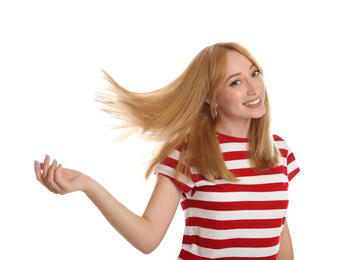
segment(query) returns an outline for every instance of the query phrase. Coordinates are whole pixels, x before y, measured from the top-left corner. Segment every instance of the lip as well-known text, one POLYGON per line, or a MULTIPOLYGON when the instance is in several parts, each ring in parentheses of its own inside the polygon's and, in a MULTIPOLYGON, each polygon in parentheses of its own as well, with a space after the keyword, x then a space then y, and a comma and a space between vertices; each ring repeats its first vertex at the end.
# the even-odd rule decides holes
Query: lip
POLYGON ((262 104, 262 100, 260 95, 258 98, 256 98, 244 103, 243 105, 245 105, 247 107, 252 108, 256 108, 261 106, 262 104), (258 99, 258 102, 254 104, 249 105, 249 103, 257 101, 258 99))

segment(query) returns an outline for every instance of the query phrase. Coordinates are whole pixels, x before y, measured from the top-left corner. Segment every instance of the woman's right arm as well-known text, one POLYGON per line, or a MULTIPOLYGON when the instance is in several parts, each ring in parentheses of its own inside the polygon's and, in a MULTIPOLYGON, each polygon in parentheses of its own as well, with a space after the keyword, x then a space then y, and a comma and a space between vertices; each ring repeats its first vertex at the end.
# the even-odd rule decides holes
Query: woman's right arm
POLYGON ((104 188, 98 183, 89 177, 80 172, 73 170, 64 168, 55 161, 50 166, 48 156, 43 163, 35 162, 35 171, 37 179, 47 188, 51 191, 58 194, 66 194, 75 191, 83 191, 88 197, 97 207, 112 226, 129 242, 137 249, 146 254, 150 253, 159 245, 165 234, 173 218, 179 203, 182 192, 172 181, 162 175, 158 175, 157 182, 144 214, 141 217, 135 214, 118 201, 104 188))

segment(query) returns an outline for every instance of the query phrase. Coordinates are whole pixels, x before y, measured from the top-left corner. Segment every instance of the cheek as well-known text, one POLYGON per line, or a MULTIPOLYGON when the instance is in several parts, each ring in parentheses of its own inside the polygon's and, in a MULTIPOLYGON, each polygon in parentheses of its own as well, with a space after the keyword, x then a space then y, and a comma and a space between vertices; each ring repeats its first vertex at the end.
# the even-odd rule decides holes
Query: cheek
POLYGON ((224 91, 222 92, 218 92, 216 96, 216 100, 219 107, 223 108, 225 107, 229 107, 233 105, 241 104, 243 99, 243 94, 238 91, 224 91))
POLYGON ((261 93, 265 94, 265 88, 266 90, 265 85, 262 79, 261 79, 259 83, 258 82, 258 86, 261 90, 261 93))
POLYGON ((266 99, 266 89, 264 85, 263 86, 261 89, 261 94, 262 92, 261 97, 264 102, 266 99))

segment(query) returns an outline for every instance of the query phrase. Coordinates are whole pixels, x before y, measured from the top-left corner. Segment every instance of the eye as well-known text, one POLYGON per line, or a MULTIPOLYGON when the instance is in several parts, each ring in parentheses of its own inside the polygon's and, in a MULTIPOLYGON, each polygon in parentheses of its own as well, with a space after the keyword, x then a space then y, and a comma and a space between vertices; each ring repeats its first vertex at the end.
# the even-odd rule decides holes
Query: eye
POLYGON ((255 77, 260 75, 261 74, 259 70, 257 70, 253 72, 252 77, 255 77))
POLYGON ((235 86, 241 84, 241 81, 240 80, 236 80, 229 85, 231 86, 235 86))

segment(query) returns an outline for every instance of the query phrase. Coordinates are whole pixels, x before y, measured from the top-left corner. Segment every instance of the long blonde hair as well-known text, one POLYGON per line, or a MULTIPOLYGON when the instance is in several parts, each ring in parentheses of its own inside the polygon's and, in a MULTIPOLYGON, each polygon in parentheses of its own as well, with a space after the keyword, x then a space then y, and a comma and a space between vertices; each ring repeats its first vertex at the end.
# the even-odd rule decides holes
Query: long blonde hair
MULTIPOLYGON (((156 166, 169 156, 176 149, 181 146, 181 153, 175 174, 182 173, 191 179, 190 168, 194 167, 201 176, 210 181, 220 178, 230 181, 238 181, 229 171, 225 164, 216 134, 215 126, 216 122, 216 89, 222 81, 227 71, 227 51, 236 50, 243 54, 256 65, 262 74, 261 66, 247 49, 236 43, 219 43, 203 49, 192 61, 181 75, 167 86, 148 93, 134 93, 122 87, 104 71, 104 77, 109 83, 111 94, 105 94, 99 95, 97 100, 104 105, 102 109, 121 121, 120 128, 135 129, 142 130, 143 134, 148 134, 152 140, 158 141, 161 145, 157 153, 150 162, 146 174, 147 178, 151 175, 156 166)), ((268 97, 266 92, 265 102, 266 110, 265 115, 257 119, 252 119, 249 132, 249 154, 251 167, 257 172, 262 172, 275 166, 279 161, 279 152, 274 144, 270 129, 270 110, 268 97)))

